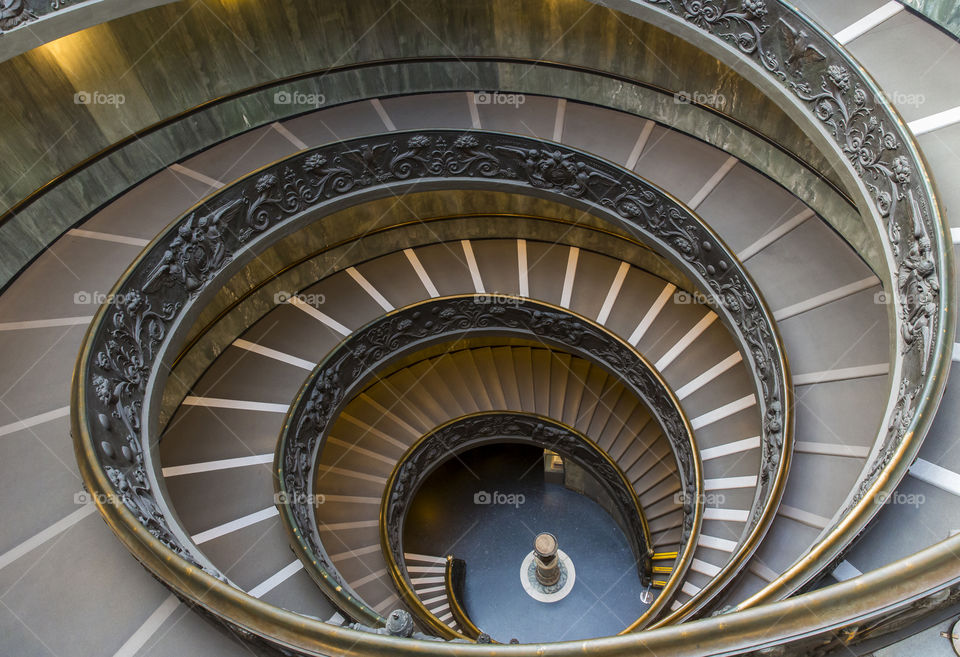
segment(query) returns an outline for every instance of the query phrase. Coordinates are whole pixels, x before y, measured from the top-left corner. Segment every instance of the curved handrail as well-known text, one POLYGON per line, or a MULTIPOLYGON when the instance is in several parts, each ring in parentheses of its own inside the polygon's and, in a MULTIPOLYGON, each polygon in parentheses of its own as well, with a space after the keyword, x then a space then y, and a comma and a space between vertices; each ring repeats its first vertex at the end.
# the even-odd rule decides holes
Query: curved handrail
MULTIPOLYGON (((672 596, 691 563, 703 513, 701 462, 690 423, 668 383, 636 349, 591 320, 548 303, 504 295, 500 303, 490 304, 482 294, 432 298, 397 309, 355 331, 318 364, 301 387, 287 413, 276 448, 274 463, 277 475, 274 481, 280 514, 293 547, 309 573, 327 595, 349 614, 384 623, 345 583, 323 547, 315 512, 315 469, 332 426, 351 399, 390 364, 423 348, 480 335, 532 337, 598 363, 647 405, 669 443, 675 458, 685 500, 696 500, 684 517, 680 554, 671 579, 651 607, 627 629, 632 629, 654 616, 672 596)), ((381 501, 382 552, 400 591, 408 591, 403 569, 394 556, 401 550, 402 502, 417 484, 409 478, 415 473, 413 457, 429 455, 419 447, 429 444, 434 435, 445 437, 465 423, 494 424, 482 413, 452 420, 422 437, 404 456, 393 473, 381 501)), ((523 413, 497 413, 495 417, 512 417, 516 423, 526 422, 532 430, 550 431, 566 441, 563 450, 585 461, 593 441, 555 421, 523 413)), ((640 513, 639 518, 648 550, 649 533, 640 513)), ((613 479, 620 470, 606 457, 613 479)), ((421 612, 419 600, 414 594, 410 600, 413 607, 421 612)), ((497 426, 502 433, 513 429, 509 423, 497 426)), ((450 628, 434 627, 445 637, 450 628)), ((425 621, 435 626, 428 611, 425 621)))
MULTIPOLYGON (((913 607, 916 599, 946 591, 945 599, 953 597, 956 578, 954 555, 960 548, 960 539, 955 538, 851 581, 771 605, 716 619, 707 619, 678 628, 666 628, 635 636, 593 641, 594 655, 626 654, 642 646, 672 646, 677 654, 694 654, 691 648, 680 649, 681 641, 699 639, 695 654, 731 654, 734 641, 745 650, 823 636, 825 623, 837 627, 849 622, 881 623, 896 611, 913 607), (821 611, 831 609, 831 623, 801 606, 815 602, 821 611)), ((899 236, 895 241, 917 245, 917 253, 933 259, 934 271, 928 278, 936 280, 938 288, 932 298, 937 302, 932 348, 926 350, 926 383, 918 389, 907 388, 900 397, 904 402, 895 413, 895 452, 883 446, 895 468, 868 474, 862 498, 871 498, 895 484, 915 453, 919 436, 925 434, 942 391, 949 360, 944 356, 954 333, 954 320, 947 311, 945 298, 950 298, 952 261, 932 192, 932 185, 919 153, 901 121, 893 119, 893 127, 904 141, 897 145, 913 158, 897 168, 895 189, 904 189, 901 177, 920 183, 918 193, 901 199, 918 208, 920 226, 908 223, 905 208, 884 226, 897 229, 899 236), (901 240, 905 230, 913 239, 901 240), (924 233, 930 245, 922 248, 924 233)), ((97 502, 102 513, 128 547, 155 571, 180 582, 181 592, 202 605, 214 592, 220 612, 229 610, 232 617, 245 619, 238 626, 251 631, 272 623, 284 644, 315 654, 314 645, 321 642, 328 654, 356 654, 358 647, 400 655, 422 654, 424 644, 377 636, 358 638, 356 633, 320 624, 312 625, 234 590, 185 561, 170 558, 170 552, 123 504, 97 502), (303 633, 288 632, 295 622, 303 633)), ((74 388, 73 427, 81 470, 87 483, 106 496, 115 490, 100 466, 101 453, 87 434, 93 417, 85 408, 87 399, 74 388)), ((513 655, 571 655, 579 652, 582 643, 511 648, 513 655)), ((430 644, 428 649, 442 655, 485 653, 467 646, 430 644)), ((866 522, 858 522, 835 528, 852 538, 866 522)), ((905 292, 899 292, 897 310, 903 310, 905 292)), ((829 555, 822 553, 815 567, 822 567, 829 555)), ((85 375, 85 361, 78 364, 78 374, 85 375)), ((878 194, 881 209, 888 199, 878 194)), ((795 583, 802 581, 803 575, 794 574, 795 583)), ((848 83, 847 99, 853 95, 848 83)))
POLYGON ((470 639, 477 640, 484 633, 473 622, 462 605, 461 599, 466 566, 464 560, 456 559, 449 554, 446 558, 445 573, 445 592, 451 612, 462 634, 470 639))
POLYGON ((730 3, 714 0, 616 0, 615 5, 626 12, 636 7, 646 17, 661 14, 660 26, 707 35, 705 41, 718 57, 745 62, 781 95, 781 105, 791 107, 807 121, 838 156, 848 176, 860 187, 862 212, 874 218, 890 269, 893 290, 891 400, 872 452, 847 503, 815 545, 769 585, 737 606, 738 611, 788 595, 843 558, 843 552, 882 506, 874 501, 885 498, 906 474, 931 423, 945 387, 957 320, 952 307, 954 280, 953 249, 925 161, 908 126, 870 75, 834 38, 785 0, 730 3))
MULTIPOLYGON (((520 442, 548 448, 581 465, 596 476, 616 506, 626 525, 630 527, 628 541, 635 546, 641 571, 650 574, 650 557, 653 553, 651 536, 640 501, 630 481, 612 458, 589 437, 560 421, 535 413, 498 410, 473 413, 452 419, 421 436, 402 455, 389 476, 381 499, 379 528, 381 548, 391 578, 403 597, 440 636, 448 636, 450 629, 426 609, 414 591, 407 574, 402 545, 402 532, 409 506, 424 482, 440 465, 461 452, 493 442, 520 442)), ((685 558, 680 554, 671 577, 679 578, 693 554, 685 558)), ((668 585, 661 596, 665 599, 656 607, 662 608, 675 586, 668 585)), ((640 619, 651 618, 657 611, 651 607, 640 619)), ((681 545, 681 551, 690 551, 690 545, 681 545)))
MULTIPOLYGON (((792 413, 786 363, 770 313, 749 277, 736 266, 736 259, 716 234, 676 199, 632 173, 576 150, 524 137, 494 133, 435 130, 360 138, 303 152, 249 176, 203 201, 151 242, 114 287, 109 302, 98 309, 79 354, 72 392, 72 423, 76 452, 87 487, 110 501, 99 508, 127 545, 154 573, 169 573, 180 556, 189 567, 186 580, 168 580, 168 585, 191 598, 198 580, 209 586, 207 575, 223 578, 168 513, 152 451, 155 447, 157 395, 167 377, 166 363, 174 358, 192 314, 219 289, 216 282, 236 271, 275 236, 306 222, 318 208, 337 207, 398 188, 496 187, 557 197, 628 229, 678 265, 712 299, 721 318, 733 328, 747 361, 764 379, 758 383, 758 402, 764 419, 763 462, 770 475, 762 484, 764 500, 753 534, 768 527, 783 489, 792 441, 792 413)), ((231 612, 247 616, 226 583, 213 589, 231 612)), ((265 628, 252 621, 257 636, 294 635, 293 626, 265 628)), ((231 624, 237 619, 219 614, 213 604, 209 611, 231 624)))

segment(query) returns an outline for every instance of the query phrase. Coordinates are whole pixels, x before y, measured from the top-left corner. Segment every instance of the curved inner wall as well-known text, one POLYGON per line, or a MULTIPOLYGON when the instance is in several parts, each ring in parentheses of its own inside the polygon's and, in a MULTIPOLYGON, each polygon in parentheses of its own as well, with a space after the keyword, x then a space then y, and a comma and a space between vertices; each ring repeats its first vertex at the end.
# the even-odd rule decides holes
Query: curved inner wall
MULTIPOLYGON (((338 16, 338 29, 329 34, 330 24, 312 4, 265 16, 242 5, 209 7, 184 14, 176 3, 118 19, 63 38, 0 64, 10 88, 8 111, 10 185, 3 198, 10 209, 3 221, 23 246, 2 261, 14 263, 9 277, 69 224, 61 219, 63 206, 84 214, 101 206, 126 187, 216 141, 317 107, 414 91, 460 90, 548 94, 563 86, 574 99, 686 122, 693 131, 703 119, 685 102, 688 96, 773 140, 837 184, 831 168, 801 130, 747 80, 680 39, 650 25, 601 7, 560 1, 552 4, 461 5, 453 17, 442 4, 390 8, 385 14, 376 4, 323 8, 323 16, 338 16), (142 33, 154 45, 150 57, 138 57, 132 44, 142 33), (659 98, 633 90, 622 96, 632 81, 667 93, 659 98), (29 195, 62 175, 66 176, 35 199, 29 195), (285 34, 296 34, 316 47, 301 48, 285 34), (556 44, 546 59, 542 52, 542 35, 556 44), (29 108, 53 103, 58 112, 35 113, 29 108), (425 33, 419 40, 396 39, 391 35, 425 33), (673 58, 692 62, 681 68, 663 64, 673 58), (516 61, 514 65, 482 62, 490 57, 516 61), (245 42, 270 43, 253 54, 245 42), (96 158, 75 175, 68 173, 89 158, 96 158), (570 76, 553 65, 578 67, 570 76), (598 48, 596 34, 603 34, 608 46, 598 48), (590 72, 604 72, 621 78, 599 78, 590 72), (642 48, 614 47, 626 43, 642 43, 642 48), (95 49, 96 58, 77 55, 95 49), (348 25, 364 26, 355 35, 348 25), (50 233, 50 216, 59 231, 50 233), (472 25, 469 36, 458 26, 472 25)), ((734 142, 728 130, 718 126, 702 134, 718 145, 734 142)))

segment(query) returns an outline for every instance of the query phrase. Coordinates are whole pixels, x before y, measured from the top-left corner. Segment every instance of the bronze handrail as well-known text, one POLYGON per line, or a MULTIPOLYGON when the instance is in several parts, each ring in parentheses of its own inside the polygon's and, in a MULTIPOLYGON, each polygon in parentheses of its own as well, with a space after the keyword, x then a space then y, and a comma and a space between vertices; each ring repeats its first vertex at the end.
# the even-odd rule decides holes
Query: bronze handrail
MULTIPOLYGON (((166 521, 163 498, 153 493, 151 455, 138 440, 142 432, 150 430, 156 401, 138 398, 148 386, 158 386, 164 375, 151 359, 172 357, 165 350, 177 348, 165 337, 167 330, 183 331, 176 318, 213 291, 205 287, 223 270, 233 271, 241 264, 232 254, 292 216, 305 220, 304 207, 335 200, 349 190, 352 198, 363 198, 356 189, 384 194, 381 183, 367 174, 371 166, 394 168, 389 175, 407 187, 413 170, 428 190, 432 175, 442 179, 448 169, 481 185, 495 177, 510 185, 548 191, 576 202, 592 201, 597 216, 647 236, 720 300, 717 309, 726 322, 743 330, 738 339, 755 347, 742 347, 747 362, 765 356, 766 385, 757 390, 769 419, 763 430, 776 437, 783 449, 764 442, 764 457, 776 473, 762 499, 766 510, 754 528, 762 530, 782 492, 792 434, 790 407, 781 405, 788 397, 786 365, 769 313, 749 276, 731 266, 736 260, 720 239, 674 198, 629 172, 570 148, 551 145, 549 151, 530 138, 493 133, 439 130, 363 138, 307 151, 267 167, 202 202, 152 242, 115 287, 111 303, 100 308, 87 336, 75 382, 79 399, 97 409, 91 417, 84 408, 74 408, 83 429, 74 433, 81 460, 103 453, 103 468, 112 480, 118 500, 146 522, 151 535, 193 565, 217 573, 191 545, 185 531, 166 521), (541 179, 542 170, 528 167, 525 159, 535 153, 555 174, 541 179), (366 148, 384 162, 379 165, 356 157, 366 148), (690 248, 696 251, 696 266, 690 264, 690 248), (142 405, 145 422, 134 416, 142 405), (124 363, 132 357, 137 367, 131 369, 124 363), (670 251, 672 244, 683 251, 682 255, 670 251), (84 443, 98 446, 87 452, 84 443), (582 172, 573 177, 570 167, 582 172), (723 283, 712 280, 722 274, 723 283)), ((379 617, 372 613, 359 619, 367 623, 379 617)), ((341 583, 330 581, 327 589, 343 588, 341 583)))
MULTIPOLYGON (((698 621, 679 628, 665 628, 630 636, 589 641, 590 653, 600 656, 635 654, 638 649, 670 650, 676 655, 738 654, 788 642, 798 647, 813 640, 836 640, 834 629, 871 622, 878 631, 897 614, 914 608, 915 599, 934 606, 955 596, 955 555, 960 549, 960 538, 955 537, 900 561, 838 585, 745 612, 698 621)), ((83 390, 74 385, 72 425, 81 472, 107 522, 134 554, 162 579, 175 584, 180 594, 195 604, 230 618, 238 627, 308 654, 354 655, 381 652, 410 657, 428 651, 441 655, 489 655, 489 648, 451 644, 429 644, 379 636, 365 636, 276 609, 233 588, 184 559, 175 558, 168 547, 152 534, 124 504, 99 501, 117 498, 114 486, 101 467, 99 451, 88 433, 93 420, 83 390)), ((933 417, 933 411, 942 393, 950 358, 944 358, 955 332, 953 313, 944 299, 952 299, 952 260, 932 185, 914 140, 889 104, 874 94, 882 111, 886 112, 909 160, 899 174, 921 185, 910 188, 927 203, 920 211, 919 226, 933 245, 925 248, 936 266, 934 274, 939 286, 932 348, 926 354, 922 388, 909 397, 909 404, 901 407, 892 466, 869 474, 859 502, 851 512, 857 518, 832 530, 837 549, 863 528, 870 515, 863 502, 894 486, 905 471, 933 417)), ((575 655, 589 644, 575 642, 506 648, 513 655, 575 655)), ((789 582, 781 582, 784 591, 801 583, 834 557, 828 549, 793 573, 789 582)), ((832 41, 827 48, 833 57, 858 74, 869 90, 877 87, 832 41)), ((84 346, 74 381, 87 382, 88 345, 84 346)), ((906 230, 919 243, 915 231, 901 217, 886 227, 906 230)), ((789 21, 801 20, 786 3, 777 2, 778 18, 784 10, 789 21)), ((99 310, 95 326, 104 320, 106 307, 99 310)), ((805 22, 821 39, 826 36, 805 22)))
POLYGON ((893 300, 891 323, 891 402, 871 454, 845 506, 817 542, 774 581, 736 607, 739 611, 792 594, 842 559, 844 550, 883 506, 874 500, 885 498, 905 476, 932 421, 945 388, 956 327, 956 314, 952 307, 954 291, 953 248, 925 160, 905 121, 867 71, 827 32, 786 1, 718 6, 699 2, 695 8, 681 0, 617 0, 613 4, 624 11, 639 10, 666 29, 707 35, 705 42, 719 58, 748 62, 760 76, 765 74, 784 99, 782 104, 796 108, 839 156, 849 176, 861 186, 860 208, 875 221, 884 248, 894 289, 887 291, 893 300), (797 59, 796 48, 816 56, 797 59), (785 33, 793 34, 792 48, 783 37, 785 33))
POLYGON ((461 600, 465 575, 465 561, 455 558, 449 554, 446 558, 445 573, 445 592, 451 612, 462 634, 471 639, 477 640, 483 633, 473 622, 462 605, 461 600))

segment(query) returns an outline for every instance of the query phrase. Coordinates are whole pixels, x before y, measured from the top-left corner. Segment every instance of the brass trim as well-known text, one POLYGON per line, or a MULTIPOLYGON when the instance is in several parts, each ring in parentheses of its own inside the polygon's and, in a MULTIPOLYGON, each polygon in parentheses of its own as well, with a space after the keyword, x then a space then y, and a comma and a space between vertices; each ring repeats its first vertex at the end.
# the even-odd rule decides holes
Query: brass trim
POLYGON ((482 633, 466 612, 461 603, 454 586, 454 573, 455 559, 451 554, 446 557, 445 576, 445 590, 451 613, 461 629, 461 633, 471 639, 476 640, 482 633))

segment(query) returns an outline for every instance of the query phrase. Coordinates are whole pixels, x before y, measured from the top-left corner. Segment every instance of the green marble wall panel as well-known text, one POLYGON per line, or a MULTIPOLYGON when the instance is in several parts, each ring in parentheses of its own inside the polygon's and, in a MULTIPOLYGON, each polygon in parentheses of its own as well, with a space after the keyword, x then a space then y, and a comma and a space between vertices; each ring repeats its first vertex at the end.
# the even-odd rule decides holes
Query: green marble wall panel
MULTIPOLYGON (((471 56, 508 56, 568 63, 612 72, 667 89, 714 96, 718 109, 789 144, 822 172, 831 169, 795 124, 736 72, 661 29, 582 0, 471 0, 454 4, 445 0, 416 0, 387 7, 377 0, 336 0, 320 3, 303 0, 279 0, 275 2, 171 3, 89 28, 0 63, 0 120, 5 127, 0 145, 0 204, 8 208, 63 172, 128 135, 214 99, 275 80, 330 67, 388 58, 471 56), (76 103, 78 92, 123 99, 122 103, 76 103)), ((82 195, 80 200, 57 198, 55 213, 37 211, 1 231, 0 280, 7 281, 24 263, 23 257, 79 219, 75 207, 94 209, 127 185, 203 146, 282 115, 271 101, 272 91, 264 98, 253 95, 218 106, 217 113, 180 122, 175 129, 148 137, 111 166, 95 169, 70 192, 82 195), (27 244, 9 249, 5 242, 22 239, 27 244), (95 179, 115 175, 118 181, 95 179)), ((317 83, 327 98, 368 96, 422 89, 518 86, 547 69, 530 65, 490 80, 465 63, 424 69, 379 69, 375 75, 327 76, 317 83)), ((579 97, 604 105, 611 99, 610 91, 592 83, 580 85, 579 97)))
MULTIPOLYGON (((8 20, 14 27, 8 27, 7 32, 0 28, 0 62, 19 55, 37 46, 101 23, 174 1, 170 0, 69 0, 23 0, 19 14, 8 20)), ((8 11, 9 2, 5 2, 4 7, 8 11)))
POLYGON ((932 21, 956 37, 960 39, 960 5, 954 0, 899 0, 905 5, 932 21))
POLYGON ((834 224, 872 263, 872 249, 855 212, 841 195, 783 151, 774 149, 760 137, 696 105, 673 102, 673 95, 595 74, 551 67, 531 67, 523 63, 446 61, 442 62, 395 64, 356 69, 305 78, 260 90, 204 109, 145 134, 65 179, 0 226, 0 280, 7 281, 33 256, 66 229, 132 185, 189 154, 257 126, 315 109, 311 106, 281 105, 273 100, 278 91, 325 95, 327 106, 378 96, 476 88, 549 94, 561 88, 569 99, 596 103, 604 99, 607 106, 656 120, 723 148, 786 187, 834 224))

